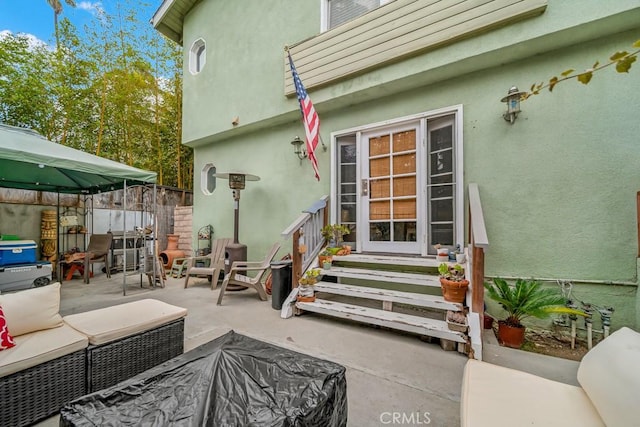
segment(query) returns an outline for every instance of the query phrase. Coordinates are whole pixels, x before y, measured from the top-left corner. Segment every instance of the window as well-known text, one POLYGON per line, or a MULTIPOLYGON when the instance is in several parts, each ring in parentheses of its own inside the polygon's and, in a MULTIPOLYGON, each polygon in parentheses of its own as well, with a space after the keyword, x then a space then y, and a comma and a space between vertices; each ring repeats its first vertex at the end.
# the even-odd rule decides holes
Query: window
POLYGON ((323 21, 322 31, 333 28, 350 21, 358 17, 387 3, 392 0, 323 0, 323 21))
POLYGON ((216 171, 216 167, 211 163, 207 163, 202 169, 201 174, 201 189, 204 195, 208 195, 212 194, 216 187, 216 179, 215 175, 216 171))
POLYGON ((206 48, 205 43, 203 39, 197 39, 192 45, 189 56, 189 69, 192 75, 198 74, 203 68, 206 62, 206 48))
POLYGON ((443 118, 428 120, 427 125, 428 129, 427 178, 428 233, 430 237, 429 254, 436 254, 433 245, 438 244, 453 248, 456 242, 455 223, 456 163, 454 124, 454 116, 448 116, 443 118))
POLYGON ((355 242, 357 237, 356 231, 357 211, 357 187, 356 134, 337 137, 338 155, 338 192, 337 203, 339 215, 339 219, 338 223, 345 225, 350 229, 350 234, 344 236, 345 242, 355 242))

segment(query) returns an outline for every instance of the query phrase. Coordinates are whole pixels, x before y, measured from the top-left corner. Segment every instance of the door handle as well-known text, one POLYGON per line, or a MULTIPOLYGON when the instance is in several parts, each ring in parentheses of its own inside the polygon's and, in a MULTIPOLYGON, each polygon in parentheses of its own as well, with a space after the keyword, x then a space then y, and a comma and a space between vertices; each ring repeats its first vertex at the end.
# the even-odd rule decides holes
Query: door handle
POLYGON ((369 184, 369 180, 367 179, 362 179, 361 182, 361 192, 362 196, 368 196, 369 184))

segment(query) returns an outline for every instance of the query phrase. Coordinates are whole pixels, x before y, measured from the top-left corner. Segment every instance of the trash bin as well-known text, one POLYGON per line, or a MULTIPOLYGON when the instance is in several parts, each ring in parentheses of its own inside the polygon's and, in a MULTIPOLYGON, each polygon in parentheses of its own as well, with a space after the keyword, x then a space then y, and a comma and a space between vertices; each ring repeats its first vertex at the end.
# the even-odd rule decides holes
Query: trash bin
POLYGON ((277 310, 281 309, 284 302, 291 291, 292 261, 290 260, 283 260, 270 263, 272 274, 272 286, 271 290, 272 298, 272 308, 277 310))

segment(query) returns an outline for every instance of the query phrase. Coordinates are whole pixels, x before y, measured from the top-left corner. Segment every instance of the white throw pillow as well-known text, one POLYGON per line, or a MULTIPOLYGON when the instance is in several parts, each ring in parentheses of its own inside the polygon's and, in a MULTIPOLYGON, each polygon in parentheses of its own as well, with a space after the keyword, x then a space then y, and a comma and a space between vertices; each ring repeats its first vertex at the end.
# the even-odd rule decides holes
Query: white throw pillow
POLYGON ((54 283, 46 286, 20 291, 13 293, 7 293, 0 295, 0 305, 3 309, 5 316, 8 328, 12 336, 17 336, 40 330, 49 329, 63 325, 62 318, 59 313, 60 301, 60 283, 54 283))
POLYGON ((640 425, 640 370, 638 366, 640 359, 640 334, 627 327, 623 327, 598 344, 583 357, 577 373, 577 379, 605 423, 609 427, 627 427, 640 425))

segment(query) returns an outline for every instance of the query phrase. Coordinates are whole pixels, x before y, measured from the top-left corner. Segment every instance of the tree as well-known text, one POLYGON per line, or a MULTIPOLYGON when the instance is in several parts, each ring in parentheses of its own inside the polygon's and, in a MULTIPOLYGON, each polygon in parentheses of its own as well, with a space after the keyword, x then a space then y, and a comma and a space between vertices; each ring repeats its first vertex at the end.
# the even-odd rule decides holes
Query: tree
MULTIPOLYGON (((58 19, 58 15, 62 13, 63 9, 62 4, 59 0, 47 0, 48 4, 52 7, 54 14, 54 27, 56 43, 56 49, 59 48, 59 42, 58 19)), ((76 7, 75 0, 65 0, 66 4, 72 7, 76 7)))
MULTIPOLYGON (((116 14, 110 15, 99 9, 99 19, 92 20, 85 28, 86 37, 79 37, 76 29, 68 19, 62 18, 56 25, 56 49, 52 50, 44 44, 34 44, 24 35, 0 35, 0 121, 12 125, 32 128, 50 140, 113 160, 157 172, 159 184, 191 189, 193 178, 193 163, 192 150, 181 145, 182 59, 181 48, 167 40, 145 23, 138 22, 135 11, 139 5, 120 0, 116 14)), ((55 11, 61 8, 60 2, 49 2, 55 11)))

